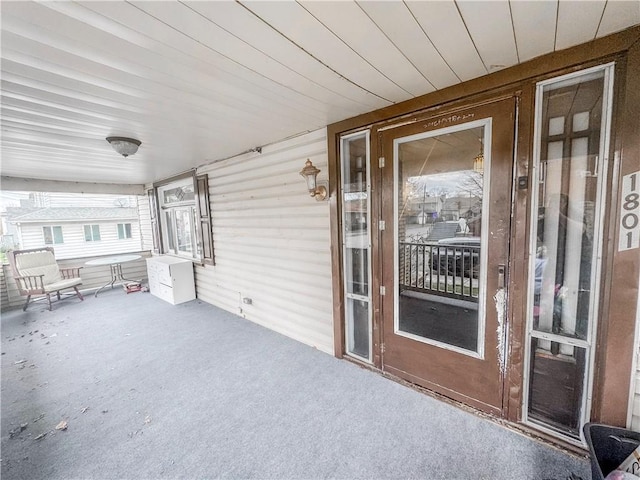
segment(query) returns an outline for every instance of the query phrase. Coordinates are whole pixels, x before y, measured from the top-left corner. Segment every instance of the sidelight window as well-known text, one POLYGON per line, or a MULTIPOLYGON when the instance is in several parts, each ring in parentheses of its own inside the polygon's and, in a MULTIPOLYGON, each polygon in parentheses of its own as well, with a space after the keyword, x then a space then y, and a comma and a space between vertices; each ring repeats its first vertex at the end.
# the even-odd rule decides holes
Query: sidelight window
POLYGON ((370 273, 371 269, 370 199, 369 131, 341 137, 341 158, 342 198, 341 202, 342 216, 342 240, 344 279, 346 343, 346 350, 349 354, 370 362, 372 355, 372 325, 370 273))
POLYGON ((606 65, 538 84, 536 99, 536 136, 533 173, 535 178, 532 205, 532 223, 530 245, 527 362, 528 377, 524 409, 526 421, 560 435, 579 440, 582 426, 589 420, 593 355, 597 306, 602 223, 603 192, 606 175, 611 110, 613 65, 606 65))

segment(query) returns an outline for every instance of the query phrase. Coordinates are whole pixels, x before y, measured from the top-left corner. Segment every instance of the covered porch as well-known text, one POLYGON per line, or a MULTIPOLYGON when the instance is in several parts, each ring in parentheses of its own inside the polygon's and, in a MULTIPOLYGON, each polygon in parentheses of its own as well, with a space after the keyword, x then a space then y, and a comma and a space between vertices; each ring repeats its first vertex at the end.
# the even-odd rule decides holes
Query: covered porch
MULTIPOLYGON (((125 266, 125 277, 148 281, 147 258, 188 261, 197 300, 173 306, 146 292, 125 294, 121 288, 90 295, 109 280, 109 267, 82 269, 84 303, 69 298, 49 312, 40 304, 24 312, 6 267, 2 279, 2 474, 9 478, 502 478, 589 479, 583 424, 597 422, 640 430, 639 204, 640 10, 638 2, 456 2, 3 2, 2 7, 2 192, 135 196, 139 218, 115 219, 109 228, 118 252, 142 257, 125 266), (545 233, 549 253, 570 248, 566 283, 560 268, 547 268, 547 304, 553 308, 556 283, 568 308, 537 321, 537 232, 545 233), (560 388, 572 399, 567 420, 538 414, 537 378, 552 379, 548 401, 557 406, 560 388), (430 196, 426 183, 408 181, 426 172, 433 175, 470 171, 474 175, 430 196), (433 293, 478 305, 472 322, 443 302, 410 306, 417 296, 433 293), (420 311, 442 326, 461 326, 465 337, 418 329, 420 311), (560 375, 547 375, 540 358, 571 366, 570 389, 560 375), (480 237, 480 251, 450 246, 458 236, 480 237), (414 243, 415 262, 400 266, 400 243, 414 243), (452 133, 464 141, 450 151, 434 147, 452 133), (484 208, 470 182, 481 175, 484 208), (571 205, 575 225, 559 236, 571 205), (558 111, 541 108, 557 92, 558 111), (553 159, 542 154, 555 141, 553 159), (586 90, 585 102, 568 101, 586 90)), ((89 246, 108 240, 100 217, 77 217, 72 232, 62 220, 32 225, 24 238, 55 246, 61 266, 82 265, 95 257, 89 246)))
POLYGON ((354 364, 340 360, 200 300, 173 306, 145 292, 127 294, 116 288, 81 302, 70 298, 50 311, 35 305, 24 313, 19 308, 2 314, 2 475, 3 479, 132 478, 417 478, 564 479, 589 478, 589 461, 502 426, 494 420, 457 407, 354 364))

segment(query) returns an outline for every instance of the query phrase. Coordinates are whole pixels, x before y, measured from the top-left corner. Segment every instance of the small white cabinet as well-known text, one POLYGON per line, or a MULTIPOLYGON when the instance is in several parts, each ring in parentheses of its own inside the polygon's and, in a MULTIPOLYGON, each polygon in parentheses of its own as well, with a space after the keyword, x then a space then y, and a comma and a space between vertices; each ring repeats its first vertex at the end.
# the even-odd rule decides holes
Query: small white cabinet
POLYGON ((156 256, 147 259, 147 266, 150 292, 154 295, 174 305, 192 300, 196 298, 195 292, 193 266, 192 261, 170 256, 156 256))

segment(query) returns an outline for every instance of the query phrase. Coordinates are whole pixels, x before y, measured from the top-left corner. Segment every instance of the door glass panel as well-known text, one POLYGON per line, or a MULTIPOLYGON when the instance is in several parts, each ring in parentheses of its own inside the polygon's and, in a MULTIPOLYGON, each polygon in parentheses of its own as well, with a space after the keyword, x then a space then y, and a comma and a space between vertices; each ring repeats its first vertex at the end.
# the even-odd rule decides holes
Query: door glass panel
POLYGON ((368 296, 369 287, 368 286, 368 248, 360 248, 350 247, 345 250, 346 258, 345 280, 347 292, 358 295, 368 296))
POLYGON ((571 121, 574 127, 579 124, 579 134, 569 125, 561 131, 572 134, 543 133, 542 137, 543 155, 540 162, 541 180, 538 185, 538 219, 536 227, 536 246, 533 330, 586 340, 588 331, 589 300, 592 272, 595 204, 598 188, 598 179, 595 174, 599 143, 603 77, 561 89, 549 89, 544 94, 543 123, 545 114, 566 108, 564 119, 571 121), (584 113, 593 117, 591 121, 584 119, 584 113), (590 123, 594 126, 591 130, 582 128, 590 123), (583 119, 576 122, 576 117, 583 119))
POLYGON ((370 247, 371 243, 369 227, 370 221, 369 152, 369 136, 368 131, 342 138, 341 144, 342 210, 343 266, 345 300, 346 353, 371 361, 371 316, 370 269, 370 247))
POLYGON ((607 148, 608 136, 607 125, 611 99, 607 87, 612 69, 607 67, 538 85, 537 101, 536 138, 538 154, 536 161, 537 183, 533 196, 533 209, 538 219, 532 223, 532 261, 530 265, 529 340, 529 389, 526 408, 530 419, 549 427, 561 434, 579 438, 581 427, 588 417, 586 387, 590 373, 587 360, 592 353, 593 320, 597 299, 597 246, 600 241, 599 215, 604 164, 599 162, 607 148))
POLYGON ((475 352, 479 352, 479 334, 482 322, 479 308, 481 269, 484 177, 487 164, 486 151, 487 121, 469 124, 396 140, 395 182, 396 186, 396 232, 398 241, 397 318, 396 332, 420 340, 475 352))
POLYGON ((347 326, 349 330, 347 333, 347 350, 350 354, 354 354, 365 359, 369 358, 370 343, 369 322, 369 302, 365 300, 347 298, 346 303, 346 312, 347 316, 350 320, 347 326))

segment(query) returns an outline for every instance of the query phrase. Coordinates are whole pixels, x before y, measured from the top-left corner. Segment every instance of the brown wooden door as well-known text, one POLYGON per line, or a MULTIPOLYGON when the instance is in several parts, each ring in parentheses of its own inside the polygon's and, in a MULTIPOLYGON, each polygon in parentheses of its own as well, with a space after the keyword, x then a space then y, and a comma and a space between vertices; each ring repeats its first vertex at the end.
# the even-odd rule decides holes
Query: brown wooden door
POLYGON ((505 363, 507 262, 511 204, 515 101, 511 98, 449 114, 435 116, 403 126, 387 129, 378 135, 385 162, 382 168, 381 211, 384 229, 381 233, 380 254, 384 292, 382 299, 382 368, 388 372, 468 404, 496 414, 502 414, 503 382, 505 363))

